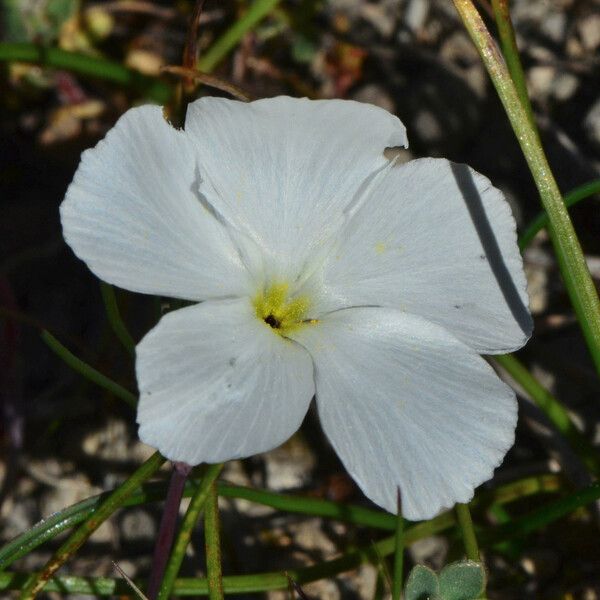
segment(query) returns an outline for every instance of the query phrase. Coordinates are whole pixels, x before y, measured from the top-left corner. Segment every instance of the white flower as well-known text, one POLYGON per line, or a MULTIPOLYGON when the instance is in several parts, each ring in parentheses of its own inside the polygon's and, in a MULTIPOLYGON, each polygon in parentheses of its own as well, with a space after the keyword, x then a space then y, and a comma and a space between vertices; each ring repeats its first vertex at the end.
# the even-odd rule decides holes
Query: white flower
POLYGON ((197 304, 167 314, 137 347, 140 438, 173 460, 194 464, 218 462, 266 451, 282 443, 299 428, 314 394, 323 429, 351 475, 369 498, 389 511, 395 511, 399 486, 404 514, 409 519, 430 518, 443 508, 471 499, 475 487, 490 477, 512 444, 517 416, 515 396, 478 354, 502 353, 522 347, 531 331, 523 271, 509 205, 487 179, 467 167, 439 159, 419 159, 397 167, 383 155, 386 148, 406 145, 405 129, 397 118, 374 106, 339 100, 316 101, 278 97, 248 104, 206 97, 189 105, 184 132, 168 126, 159 107, 131 108, 96 147, 85 152, 61 209, 65 239, 99 278, 129 290, 191 300, 197 304))

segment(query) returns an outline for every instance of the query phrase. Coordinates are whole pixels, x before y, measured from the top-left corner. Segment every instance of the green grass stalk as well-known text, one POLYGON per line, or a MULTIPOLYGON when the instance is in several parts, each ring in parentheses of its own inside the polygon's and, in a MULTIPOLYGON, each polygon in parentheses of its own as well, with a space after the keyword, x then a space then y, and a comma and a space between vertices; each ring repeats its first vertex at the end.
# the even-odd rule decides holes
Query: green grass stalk
POLYGON ((558 399, 542 386, 539 382, 514 355, 497 355, 492 358, 494 362, 502 367, 525 391, 548 418, 561 435, 569 442, 574 451, 582 461, 590 472, 596 475, 600 475, 600 458, 597 451, 576 427, 568 412, 562 405, 558 399))
POLYGON ((123 400, 133 408, 137 407, 137 399, 134 394, 95 369, 72 353, 65 347, 51 334, 46 330, 41 333, 42 339, 57 356, 63 360, 68 366, 93 383, 105 389, 117 397, 123 400))
POLYGON ((468 504, 461 503, 457 503, 455 507, 457 518, 462 534, 466 555, 468 559, 476 562, 480 562, 480 558, 478 545, 468 504))
POLYGON ((47 67, 67 70, 82 75, 108 81, 133 89, 148 98, 158 103, 163 104, 167 102, 173 93, 173 88, 159 79, 147 76, 114 62, 105 59, 89 56, 52 47, 48 47, 31 43, 18 43, 0 42, 0 62, 21 62, 38 64, 47 67))
POLYGON ((147 460, 121 485, 113 491, 76 531, 71 534, 48 561, 41 571, 33 575, 25 582, 19 600, 33 600, 37 594, 43 590, 47 583, 61 566, 79 549, 98 527, 118 509, 122 506, 128 497, 159 469, 166 459, 156 452, 147 460))
POLYGON ((560 270, 585 339, 597 370, 600 374, 600 302, 577 236, 536 132, 522 103, 502 55, 471 0, 452 0, 485 65, 503 105, 523 152, 549 219, 548 231, 553 244, 560 270))
POLYGON ((106 313, 110 325, 113 331, 123 346, 132 357, 135 357, 135 343, 127 328, 127 327, 121 316, 115 292, 113 286, 104 282, 100 282, 100 286, 106 313))
POLYGON ((204 518, 205 534, 205 544, 208 591, 209 600, 223 600, 223 589, 221 559, 221 549, 219 515, 217 486, 214 480, 210 487, 209 494, 206 503, 204 518))
POLYGON ((252 29, 276 7, 280 0, 255 0, 248 10, 237 20, 233 24, 221 37, 217 39, 207 51, 203 55, 198 62, 198 69, 203 72, 207 73, 211 73, 218 64, 235 48, 246 33, 252 29))

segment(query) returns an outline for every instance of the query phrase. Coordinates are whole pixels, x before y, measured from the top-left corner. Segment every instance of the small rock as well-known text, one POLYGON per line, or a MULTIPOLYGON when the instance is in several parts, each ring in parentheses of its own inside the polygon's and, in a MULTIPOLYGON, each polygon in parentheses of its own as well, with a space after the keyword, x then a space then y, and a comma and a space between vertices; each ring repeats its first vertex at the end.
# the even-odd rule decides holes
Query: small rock
POLYGON ((360 102, 376 105, 384 109, 393 114, 395 113, 395 102, 386 90, 382 86, 375 84, 368 84, 361 87, 353 94, 353 99, 360 102))
POLYGON ((566 52, 567 56, 571 59, 579 59, 585 56, 586 52, 582 44, 579 39, 575 36, 570 36, 567 41, 566 46, 566 52))
POLYGON ((430 8, 430 4, 428 0, 408 0, 402 16, 402 25, 415 34, 423 28, 427 20, 430 8))
POLYGON ((320 600, 341 600, 342 597, 340 588, 337 582, 331 579, 325 579, 317 581, 302 586, 304 591, 309 598, 317 598, 320 600))
POLYGON ((321 519, 308 519, 299 524, 297 530, 294 535, 294 542, 304 550, 323 552, 325 556, 336 554, 336 546, 323 531, 321 519))
POLYGON ((42 515, 46 516, 54 513, 100 492, 99 488, 93 488, 85 475, 81 474, 74 477, 62 478, 58 486, 50 489, 44 493, 40 501, 40 508, 42 515))
POLYGON ((578 23, 577 27, 582 45, 588 52, 594 52, 600 45, 600 14, 592 14, 582 19, 578 23))
POLYGON ((556 74, 556 69, 552 66, 533 66, 528 73, 528 85, 530 93, 532 97, 542 97, 544 98, 548 96, 556 74))
POLYGON ((448 552, 448 543, 447 539, 440 536, 432 536, 419 540, 409 546, 409 551, 412 561, 416 564, 424 564, 436 570, 440 570, 445 565, 448 552))
POLYGON ((135 542, 153 540, 156 534, 156 525, 154 520, 150 514, 144 509, 139 508, 129 510, 124 514, 121 520, 121 530, 124 541, 135 542))
POLYGON ((13 538, 32 527, 37 518, 37 503, 35 498, 30 497, 16 499, 9 512, 3 515, 2 538, 6 540, 13 538))
POLYGON ((559 558, 555 551, 548 548, 537 548, 528 551, 526 555, 520 561, 521 567, 528 575, 534 577, 539 581, 543 581, 555 576, 557 570, 559 566, 560 562, 559 558))
POLYGON ((441 125, 433 112, 423 109, 417 113, 413 121, 413 129, 422 143, 429 144, 433 144, 440 141, 443 136, 443 131, 441 125))
POLYGON ((94 532, 90 538, 94 543, 101 544, 109 544, 113 546, 118 538, 118 532, 114 523, 114 521, 109 519, 100 525, 94 532))
POLYGON ((546 270, 532 265, 525 265, 525 272, 527 279, 527 289, 529 297, 529 307, 532 314, 535 315, 543 314, 548 308, 548 274, 546 270))
POLYGON ((265 455, 267 489, 280 491, 299 488, 307 484, 316 462, 315 455, 299 435, 295 435, 283 445, 265 455))
POLYGON ((129 448, 130 438, 125 421, 110 418, 103 429, 94 431, 90 433, 84 438, 82 446, 85 453, 91 456, 106 460, 126 460, 130 458, 129 448))
POLYGON ((378 570, 374 565, 365 564, 360 567, 355 575, 352 579, 357 588, 357 591, 360 598, 373 598, 375 589, 377 584, 378 570))
POLYGON ((552 95, 558 100, 563 102, 570 99, 576 92, 579 86, 579 80, 573 73, 563 72, 558 74, 552 83, 551 90, 552 95))
MULTIPOLYGON (((541 63, 550 63, 555 62, 556 58, 554 54, 551 50, 544 46, 540 45, 533 45, 528 48, 528 52, 531 58, 535 61, 541 63)), ((518 45, 523 46, 527 44, 527 38, 521 38, 519 35, 518 40, 518 45)))
POLYGON ((545 17, 540 24, 540 31, 553 42, 560 44, 564 41, 567 24, 567 18, 564 12, 554 12, 545 17))

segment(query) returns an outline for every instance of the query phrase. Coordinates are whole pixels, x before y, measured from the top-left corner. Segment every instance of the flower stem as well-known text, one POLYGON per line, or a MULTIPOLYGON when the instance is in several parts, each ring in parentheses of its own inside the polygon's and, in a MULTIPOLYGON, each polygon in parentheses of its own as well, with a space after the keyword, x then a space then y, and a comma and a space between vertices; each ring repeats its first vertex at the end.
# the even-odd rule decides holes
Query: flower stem
POLYGON ((600 301, 583 256, 582 250, 561 195, 535 130, 520 99, 507 67, 499 50, 471 0, 452 0, 483 61, 495 87, 519 142, 540 195, 541 200, 549 218, 549 234, 553 244, 562 276, 596 368, 600 374, 600 301))
POLYGON ((51 334, 45 329, 41 334, 42 339, 67 365, 90 381, 105 389, 117 397, 123 400, 133 408, 136 408, 137 402, 136 396, 131 392, 98 371, 76 356, 65 347, 51 334))
POLYGON ((148 600, 156 600, 160 586, 173 542, 179 509, 187 478, 191 470, 190 466, 184 463, 174 463, 157 538, 155 545, 151 570, 148 585, 147 594, 148 600))
MULTIPOLYGON (((537 530, 600 498, 600 484, 596 483, 571 493, 537 509, 504 526, 500 526, 483 532, 482 540, 486 545, 499 543, 505 540, 537 530)), ((390 536, 368 547, 346 554, 339 558, 309 567, 287 570, 288 575, 299 583, 306 583, 356 568, 360 563, 376 561, 378 556, 387 556, 395 551, 395 536, 390 536)), ((54 578, 47 582, 45 591, 56 591, 64 594, 69 593, 91 594, 101 596, 131 593, 125 581, 102 577, 93 578, 69 576, 54 578)), ((254 574, 223 577, 223 587, 226 594, 259 592, 287 588, 288 578, 280 572, 254 574)), ((411 526, 406 532, 405 544, 409 544, 419 539, 441 532, 454 524, 453 512, 447 512, 429 521, 411 526)), ((204 578, 182 578, 173 582, 173 595, 182 596, 208 595, 208 582, 204 578)), ((511 498, 520 497, 515 488, 524 487, 530 491, 540 490, 550 485, 549 489, 556 490, 556 476, 545 476, 545 478, 535 477, 509 485, 511 498)), ((28 579, 28 574, 0 572, 0 590, 11 589, 21 589, 28 579)))
POLYGON ((591 445, 574 424, 568 412, 557 399, 547 390, 538 381, 514 355, 496 355, 492 359, 505 370, 524 390, 533 400, 567 441, 591 473, 600 475, 600 462, 597 450, 591 445))
POLYGON ((516 42, 515 32, 512 21, 510 17, 509 0, 492 0, 492 6, 500 39, 502 51, 517 92, 522 104, 526 111, 531 125, 537 132, 534 116, 527 89, 525 76, 516 42))
POLYGON ((219 38, 215 42, 209 49, 200 59, 198 63, 199 70, 206 73, 210 73, 217 65, 239 42, 245 34, 249 31, 271 12, 279 2, 281 0, 255 0, 246 13, 236 20, 230 28, 219 38))
POLYGON ((115 292, 113 286, 104 282, 99 282, 107 316, 109 323, 113 331, 123 346, 131 356, 135 356, 135 343, 126 326, 120 314, 115 292))
POLYGON ((72 556, 109 516, 122 506, 125 501, 139 486, 156 472, 166 460, 157 451, 144 463, 121 485, 113 491, 91 516, 73 533, 65 541, 46 564, 42 570, 31 577, 22 590, 20 600, 32 600, 44 587, 48 581, 61 566, 72 556))
MULTIPOLYGON (((596 483, 569 494, 549 504, 534 510, 507 524, 484 531, 481 537, 485 545, 494 544, 535 531, 567 515, 580 508, 600 499, 600 483, 596 483)), ((303 584, 351 570, 366 562, 376 563, 378 556, 389 556, 395 550, 395 536, 389 536, 367 547, 346 554, 336 559, 308 567, 287 570, 287 574, 297 582, 303 584)), ((48 582, 44 591, 55 591, 64 594, 71 593, 90 594, 99 596, 126 595, 132 592, 124 580, 101 577, 83 577, 69 576, 54 578, 48 582)), ((278 589, 286 589, 288 585, 288 577, 280 571, 246 575, 228 576, 223 577, 224 594, 236 594, 261 592, 278 589)), ((204 578, 183 578, 173 582, 173 596, 196 596, 208 594, 208 581, 204 578)), ((450 511, 429 521, 412 527, 407 532, 407 544, 410 533, 423 526, 429 527, 426 535, 432 535, 445 529, 454 520, 450 511)), ((27 574, 19 573, 0 572, 0 590, 22 588, 27 578, 27 574)))
POLYGON ((476 537, 470 512, 468 504, 457 503, 455 507, 458 522, 461 530, 466 553, 468 559, 473 561, 480 562, 480 556, 476 537))
MULTIPOLYGON (((395 516, 380 511, 318 499, 280 494, 263 490, 230 485, 218 482, 219 495, 230 498, 238 498, 291 513, 322 517, 387 531, 394 531, 397 525, 395 516)), ((79 524, 91 516, 112 491, 85 499, 48 517, 12 540, 0 549, 0 570, 5 570, 13 563, 66 530, 79 524)), ((479 494, 473 503, 485 506, 490 504, 501 505, 523 498, 539 494, 555 493, 561 490, 561 479, 555 474, 546 474, 517 480, 493 490, 479 494)), ((445 512, 434 520, 410 526, 405 532, 404 546, 454 525, 453 512, 445 512)), ((145 485, 127 499, 123 506, 134 506, 164 500, 167 490, 164 483, 158 482, 145 485)), ((184 497, 191 497, 196 490, 197 482, 188 480, 184 492, 184 497)))
POLYGON ((193 495, 189 506, 182 522, 171 553, 160 588, 158 596, 158 600, 167 600, 170 596, 186 550, 200 514, 203 509, 210 494, 212 484, 215 482, 223 467, 222 463, 209 466, 202 480, 193 495))
POLYGON ((211 600, 223 600, 223 588, 222 579, 221 556, 220 531, 217 488, 216 482, 214 480, 210 487, 209 494, 207 499, 204 518, 205 532, 205 540, 206 562, 209 598, 211 600))

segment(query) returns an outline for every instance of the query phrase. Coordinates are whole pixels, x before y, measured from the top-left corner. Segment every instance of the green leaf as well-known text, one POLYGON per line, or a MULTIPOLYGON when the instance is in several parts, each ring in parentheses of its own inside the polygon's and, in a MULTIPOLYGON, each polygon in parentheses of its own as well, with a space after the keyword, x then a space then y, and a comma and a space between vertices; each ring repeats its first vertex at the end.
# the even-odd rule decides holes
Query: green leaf
POLYGON ((44 0, 40 2, 26 3, 21 0, 2 0, 2 13, 6 23, 4 36, 6 41, 23 42, 27 41, 40 42, 47 44, 52 43, 58 38, 61 28, 66 21, 76 14, 79 4, 78 0, 44 0))
POLYGON ((432 600, 438 597, 440 588, 438 578, 436 574, 426 566, 420 565, 416 565, 411 571, 408 578, 405 589, 405 600, 432 600))
POLYGON ((441 597, 445 600, 474 600, 480 597, 484 590, 486 578, 483 566, 479 563, 472 561, 459 561, 451 564, 445 567, 441 572, 439 576, 439 587, 441 597))

